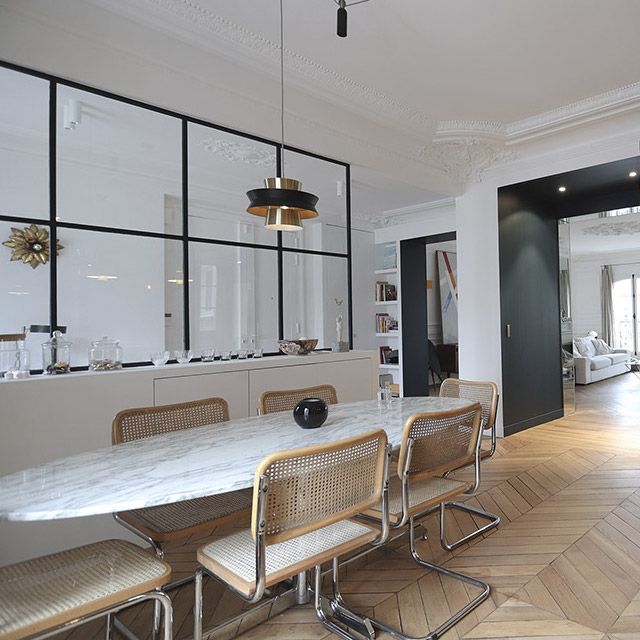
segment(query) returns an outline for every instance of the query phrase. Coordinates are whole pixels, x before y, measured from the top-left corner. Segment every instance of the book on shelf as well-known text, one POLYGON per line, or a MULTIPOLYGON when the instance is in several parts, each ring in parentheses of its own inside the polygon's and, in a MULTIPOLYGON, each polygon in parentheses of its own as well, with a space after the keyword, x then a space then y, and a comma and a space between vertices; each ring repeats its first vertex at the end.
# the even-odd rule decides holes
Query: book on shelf
POLYGON ((394 318, 390 317, 388 313, 377 313, 376 316, 376 333, 383 333, 398 332, 398 322, 394 318))
POLYGON ((394 349, 388 346, 379 346, 380 364, 399 364, 398 350, 394 349))
POLYGON ((377 281, 375 287, 375 301, 378 302, 397 301, 397 289, 395 285, 384 281, 377 281))

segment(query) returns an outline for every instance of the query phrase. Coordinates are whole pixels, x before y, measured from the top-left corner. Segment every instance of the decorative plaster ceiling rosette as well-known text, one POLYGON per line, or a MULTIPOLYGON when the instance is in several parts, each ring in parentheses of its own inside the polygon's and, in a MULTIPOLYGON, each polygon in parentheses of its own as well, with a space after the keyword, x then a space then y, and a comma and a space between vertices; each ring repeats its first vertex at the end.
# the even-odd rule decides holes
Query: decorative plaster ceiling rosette
POLYGON ((245 164, 266 167, 274 166, 275 160, 275 153, 273 149, 258 149, 248 143, 240 142, 230 142, 210 137, 202 140, 201 144, 203 148, 231 162, 240 162, 245 164))

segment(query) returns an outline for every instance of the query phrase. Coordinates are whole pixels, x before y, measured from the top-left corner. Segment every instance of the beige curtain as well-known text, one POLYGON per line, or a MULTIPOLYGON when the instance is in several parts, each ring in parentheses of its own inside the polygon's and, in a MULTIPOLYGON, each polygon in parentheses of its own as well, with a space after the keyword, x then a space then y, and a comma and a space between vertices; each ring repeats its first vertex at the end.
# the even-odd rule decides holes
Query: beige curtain
POLYGON ((612 268, 609 264, 602 267, 601 278, 601 302, 602 324, 602 333, 601 338, 608 344, 613 346, 614 330, 613 303, 612 294, 613 296, 613 281, 612 268))

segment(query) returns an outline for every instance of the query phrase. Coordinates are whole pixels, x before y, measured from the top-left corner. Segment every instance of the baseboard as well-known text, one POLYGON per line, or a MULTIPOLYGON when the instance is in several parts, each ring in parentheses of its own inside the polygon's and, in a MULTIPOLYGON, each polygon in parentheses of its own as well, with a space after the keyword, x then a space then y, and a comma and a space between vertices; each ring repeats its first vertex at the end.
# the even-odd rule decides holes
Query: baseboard
POLYGON ((564 416, 564 409, 562 408, 544 414, 538 415, 516 423, 504 426, 504 432, 505 436, 509 436, 535 426, 561 418, 564 416))

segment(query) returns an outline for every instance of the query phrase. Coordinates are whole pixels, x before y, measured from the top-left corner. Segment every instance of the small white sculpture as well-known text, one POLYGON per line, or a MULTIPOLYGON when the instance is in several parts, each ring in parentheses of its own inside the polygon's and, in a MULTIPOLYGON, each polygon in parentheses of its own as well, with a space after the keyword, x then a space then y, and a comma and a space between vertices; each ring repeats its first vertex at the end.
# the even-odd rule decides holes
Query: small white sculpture
POLYGON ((344 329, 343 322, 343 318, 342 314, 339 314, 336 319, 336 342, 339 344, 343 342, 343 333, 344 329))

